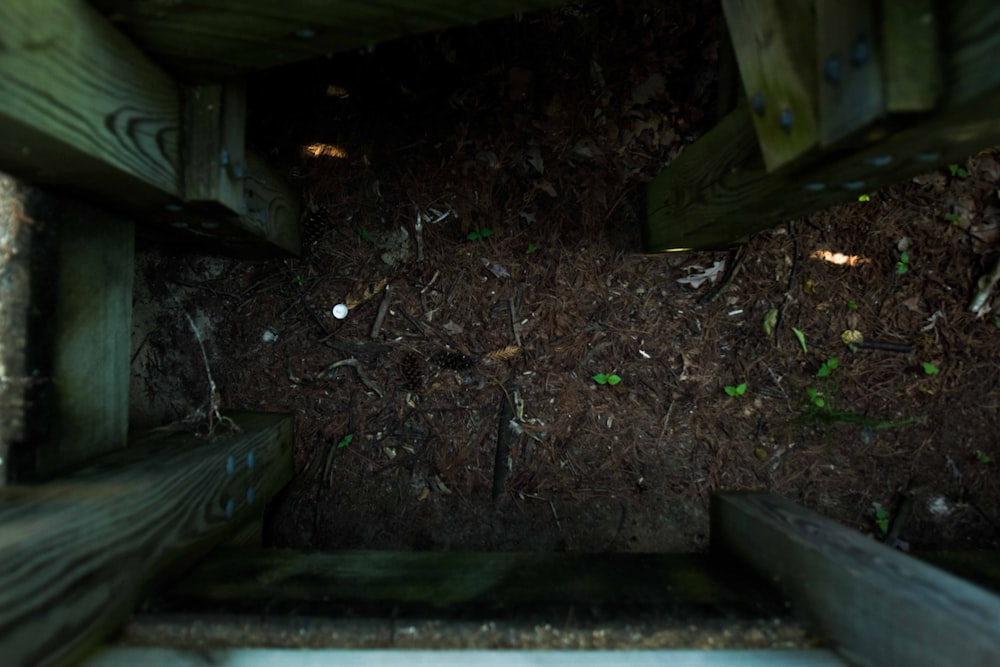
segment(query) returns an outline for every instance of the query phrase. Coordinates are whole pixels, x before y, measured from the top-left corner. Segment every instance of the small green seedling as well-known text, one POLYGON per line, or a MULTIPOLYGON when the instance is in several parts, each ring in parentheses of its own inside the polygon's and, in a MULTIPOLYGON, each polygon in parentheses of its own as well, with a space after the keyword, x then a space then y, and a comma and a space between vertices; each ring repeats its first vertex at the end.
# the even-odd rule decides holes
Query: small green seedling
POLYGON ((879 503, 872 503, 875 510, 875 522, 883 534, 887 534, 889 527, 889 515, 879 503))
POLYGON ((853 311, 857 311, 859 307, 857 302, 854 300, 850 300, 847 304, 848 309, 853 311))
POLYGON ((353 439, 353 434, 347 434, 338 442, 337 447, 338 449, 345 448, 350 444, 353 439))
POLYGON ((863 194, 858 197, 858 201, 861 202, 868 202, 872 199, 870 194, 863 194))
POLYGON ((816 374, 817 377, 829 377, 833 371, 838 367, 839 363, 835 357, 831 357, 821 365, 816 374))
POLYGON ((792 330, 800 345, 804 353, 808 353, 808 349, 804 332, 792 326, 792 330))
POLYGON ((300 275, 296 275, 290 280, 291 284, 300 287, 304 285, 304 278, 300 275))
POLYGON ((907 252, 902 252, 896 266, 897 273, 901 275, 906 273, 909 269, 909 263, 910 259, 907 252))
POLYGON ((538 250, 538 246, 537 245, 533 243, 529 243, 525 254, 529 255, 534 253, 538 250))
POLYGON ((466 238, 469 240, 482 240, 488 238, 492 235, 492 231, 488 228, 481 228, 477 227, 472 231, 468 233, 466 238))
POLYGON ((620 376, 613 374, 598 373, 591 377, 598 384, 603 385, 607 384, 613 386, 621 382, 620 376))
POLYGON ((925 374, 929 376, 934 376, 939 374, 940 370, 933 364, 929 362, 922 362, 921 365, 925 374))
POLYGON ((818 408, 824 408, 826 405, 825 399, 822 397, 822 393, 815 387, 807 387, 805 391, 811 403, 818 408))
POLYGON ((969 175, 966 169, 958 164, 949 164, 949 171, 951 176, 963 179, 967 178, 969 175))
POLYGON ((944 219, 949 222, 953 225, 959 225, 961 222, 961 215, 954 213, 949 213, 944 215, 944 219))
POLYGON ((976 450, 975 454, 978 461, 982 463, 990 463, 994 460, 990 456, 981 450, 976 450))
POLYGON ((736 397, 743 396, 747 389, 747 383, 744 382, 736 386, 728 385, 724 387, 725 393, 731 397, 736 397))

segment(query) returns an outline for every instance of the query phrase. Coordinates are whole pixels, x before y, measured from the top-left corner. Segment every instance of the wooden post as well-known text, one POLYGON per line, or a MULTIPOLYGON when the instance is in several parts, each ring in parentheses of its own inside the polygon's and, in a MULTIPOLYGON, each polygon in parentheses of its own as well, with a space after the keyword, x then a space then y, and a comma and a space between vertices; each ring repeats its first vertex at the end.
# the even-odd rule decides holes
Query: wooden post
POLYGON ((128 427, 129 352, 131 332, 134 225, 89 206, 36 189, 0 173, 0 236, 9 238, 8 258, 0 266, 0 312, 4 313, 0 342, 7 377, 0 391, 4 417, 0 426, 0 440, 7 451, 7 469, 13 480, 50 476, 125 446, 128 427))
POLYGON ((647 221, 644 233, 647 251, 723 248, 773 225, 853 199, 913 176, 963 159, 972 153, 1000 142, 1000 67, 1000 5, 983 0, 947 4, 948 15, 940 20, 951 50, 942 56, 946 62, 947 93, 941 109, 916 121, 912 118, 891 118, 886 125, 874 128, 861 144, 828 151, 815 150, 769 174, 760 164, 759 151, 751 151, 753 111, 743 106, 689 148, 654 179, 647 189, 647 221))
POLYGON ((860 665, 905 665, 920 666, 1000 664, 1000 598, 779 497, 767 494, 725 493, 712 498, 712 548, 736 556, 779 587, 847 660, 860 665))
MULTIPOLYGON (((247 187, 246 175, 223 180, 217 168, 221 153, 216 149, 212 163, 201 153, 187 151, 194 162, 185 163, 181 154, 184 132, 193 132, 186 144, 209 146, 206 116, 195 114, 197 122, 181 127, 181 95, 175 81, 151 61, 84 0, 5 0, 0 3, 0 168, 36 184, 50 185, 101 200, 110 209, 141 221, 142 228, 153 226, 171 239, 204 240, 204 244, 253 254, 298 254, 298 201, 264 161, 256 160, 253 177, 267 183, 267 201, 273 202, 279 190, 283 213, 263 220, 248 211, 242 200, 260 186, 247 187)), ((223 141, 242 144, 244 128, 239 92, 225 87, 226 117, 216 116, 217 147, 223 141)))
POLYGON ((43 666, 69 663, 79 658, 125 619, 149 582, 166 573, 176 574, 236 530, 242 522, 260 513, 268 499, 292 477, 293 417, 250 413, 229 415, 242 431, 226 434, 222 425, 213 437, 198 437, 188 432, 162 429, 143 437, 126 450, 106 458, 92 468, 40 486, 0 488, 0 644, 4 667, 43 666))

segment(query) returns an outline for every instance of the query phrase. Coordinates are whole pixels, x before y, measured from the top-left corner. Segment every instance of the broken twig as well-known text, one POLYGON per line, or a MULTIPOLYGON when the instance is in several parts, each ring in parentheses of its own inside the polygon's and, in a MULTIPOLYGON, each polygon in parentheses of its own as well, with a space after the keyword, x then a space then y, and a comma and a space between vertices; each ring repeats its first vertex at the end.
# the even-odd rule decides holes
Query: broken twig
POLYGON ((384 396, 382 390, 373 382, 370 379, 365 372, 360 362, 354 358, 349 358, 331 364, 324 369, 321 373, 321 377, 327 377, 334 369, 344 366, 349 366, 353 368, 361 382, 372 391, 380 398, 384 396))
POLYGON ((387 284, 384 290, 384 296, 381 303, 370 334, 370 338, 376 339, 380 331, 389 308, 392 295, 392 286, 387 284))

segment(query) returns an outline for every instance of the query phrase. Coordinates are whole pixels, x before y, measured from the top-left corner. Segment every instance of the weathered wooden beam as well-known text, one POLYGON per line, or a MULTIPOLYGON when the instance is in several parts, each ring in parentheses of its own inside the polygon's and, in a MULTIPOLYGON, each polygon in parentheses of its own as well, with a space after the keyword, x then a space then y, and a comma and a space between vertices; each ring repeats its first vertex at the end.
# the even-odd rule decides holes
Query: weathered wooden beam
POLYGON ((858 665, 906 665, 919 666, 1000 664, 1000 598, 779 497, 768 494, 725 493, 712 498, 712 547, 736 556, 776 584, 815 625, 841 655, 858 665))
POLYGON ((582 651, 480 650, 436 651, 406 650, 336 650, 228 648, 202 652, 181 648, 135 648, 121 647, 104 651, 85 663, 82 667, 132 667, 136 665, 156 665, 160 667, 202 667, 208 659, 214 667, 327 667, 334 664, 340 667, 372 667, 390 664, 406 664, 418 667, 507 667, 511 665, 530 665, 534 667, 603 667, 625 663, 633 667, 660 667, 665 664, 674 667, 847 667, 831 651, 823 649, 711 650, 582 651))
POLYGON ((816 37, 816 22, 814 2, 798 0, 723 0, 723 8, 743 84, 753 115, 753 120, 767 169, 773 170, 811 151, 819 143, 819 123, 817 106, 816 37))
POLYGON ((374 615, 440 614, 466 616, 471 613, 531 613, 557 605, 600 605, 609 613, 615 608, 666 610, 688 609, 757 617, 782 613, 783 601, 768 594, 758 581, 728 564, 700 555, 417 552, 370 552, 303 553, 284 550, 219 549, 163 594, 162 603, 171 609, 253 612, 286 608, 324 610, 328 613, 343 607, 374 615))
POLYGON ((818 80, 819 140, 822 147, 830 146, 868 127, 885 113, 880 33, 876 19, 877 4, 871 0, 816 0, 815 30, 817 35, 816 71, 818 80))
POLYGON ((245 211, 243 180, 246 170, 245 130, 246 126, 246 87, 239 83, 222 84, 207 84, 187 87, 183 93, 185 131, 183 135, 184 181, 185 198, 190 202, 209 206, 218 205, 229 214, 243 215, 245 211))
POLYGON ((403 36, 424 33, 563 4, 560 0, 483 0, 477 3, 458 0, 438 0, 415 3, 408 0, 385 0, 375 3, 359 0, 328 2, 324 0, 288 0, 278 3, 268 0, 181 0, 153 4, 139 0, 94 0, 94 4, 155 59, 172 71, 200 80, 216 80, 260 69, 370 46, 403 36))
MULTIPOLYGON (((154 225, 169 239, 203 239, 218 246, 259 253, 298 253, 297 198, 283 194, 287 215, 271 217, 264 226, 258 218, 248 217, 240 199, 248 197, 246 180, 218 180, 203 187, 203 175, 214 165, 199 162, 206 155, 192 154, 193 162, 185 163, 180 150, 182 133, 197 129, 187 143, 203 138, 204 117, 190 127, 182 127, 179 86, 84 0, 7 0, 0 4, 0 168, 35 183, 54 186, 101 201, 106 207, 142 221, 141 231, 154 225), (206 205, 209 195, 219 198, 206 205)), ((239 104, 227 105, 228 114, 220 123, 220 141, 243 141, 239 104)), ((281 180, 263 161, 257 160, 256 178, 268 181, 273 190, 281 180)))
POLYGON ((0 652, 7 667, 65 664, 79 658, 123 621, 147 585, 162 574, 181 570, 236 530, 243 521, 261 512, 266 501, 289 480, 292 474, 293 417, 250 413, 229 415, 242 431, 225 433, 222 425, 212 437, 200 437, 186 431, 160 430, 143 437, 126 450, 106 458, 92 468, 44 485, 8 487, 0 491, 0 600, 0 652))
POLYGON ((7 239, 0 264, 0 354, 5 374, 0 385, 0 446, 6 449, 4 469, 14 481, 49 476, 125 446, 128 424, 129 356, 131 332, 134 224, 77 202, 32 187, 0 173, 0 238, 7 239))
POLYGON ((748 155, 752 112, 744 106, 695 143, 653 180, 647 190, 646 250, 722 248, 776 224, 847 201, 930 170, 965 159, 969 155, 1000 141, 1000 69, 994 65, 1000 61, 1000 5, 982 0, 948 4, 947 41, 954 48, 947 56, 948 93, 942 110, 929 116, 896 118, 873 134, 861 146, 817 154, 806 166, 792 165, 770 174, 759 165, 759 159, 748 155))
POLYGON ((885 85, 886 107, 889 112, 921 112, 935 109, 942 91, 942 64, 940 48, 939 23, 932 0, 882 0, 882 11, 883 59, 886 78, 885 85))

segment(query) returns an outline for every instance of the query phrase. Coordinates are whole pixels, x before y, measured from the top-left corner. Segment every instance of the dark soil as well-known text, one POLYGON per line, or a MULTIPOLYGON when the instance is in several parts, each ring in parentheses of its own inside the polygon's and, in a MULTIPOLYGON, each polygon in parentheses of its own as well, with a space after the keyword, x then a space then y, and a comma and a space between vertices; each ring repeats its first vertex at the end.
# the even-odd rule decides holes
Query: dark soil
POLYGON ((968 177, 940 172, 759 235, 735 253, 636 254, 643 211, 642 185, 715 121, 719 16, 716 2, 584 4, 396 43, 262 76, 251 83, 253 137, 306 193, 304 258, 251 263, 144 253, 141 277, 165 309, 139 358, 146 388, 157 394, 155 374, 184 375, 143 361, 177 348, 198 359, 184 388, 195 404, 164 402, 150 420, 189 418, 208 401, 205 371, 184 312, 202 325, 210 366, 226 408, 293 412, 298 416, 295 481, 274 506, 267 530, 270 544, 302 548, 537 550, 685 552, 707 546, 709 498, 719 490, 770 490, 902 548, 998 547, 1000 513, 997 426, 1000 320, 966 312, 977 281, 997 260, 1000 163, 992 153, 975 156, 962 166, 968 177), (845 330, 911 350, 849 349, 841 340, 845 330), (713 266, 719 273, 699 286, 677 282, 713 266), (327 156, 309 157, 303 146, 328 144, 327 156), (378 310, 391 297, 378 333, 371 336, 378 310), (343 321, 330 315, 338 302, 352 307, 343 321), (596 383, 596 374, 619 376, 617 385, 596 383), (816 376, 830 358, 838 364, 827 377, 816 376), (772 334, 763 326, 771 310, 778 314, 772 334))

